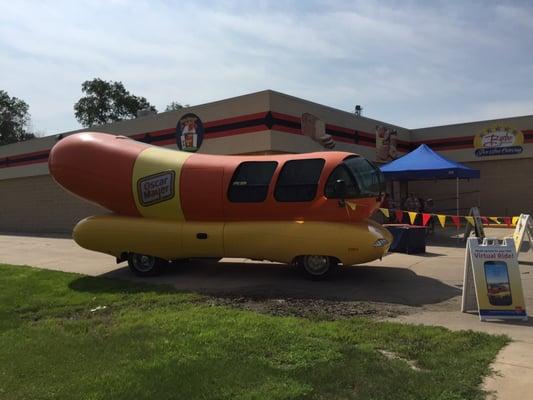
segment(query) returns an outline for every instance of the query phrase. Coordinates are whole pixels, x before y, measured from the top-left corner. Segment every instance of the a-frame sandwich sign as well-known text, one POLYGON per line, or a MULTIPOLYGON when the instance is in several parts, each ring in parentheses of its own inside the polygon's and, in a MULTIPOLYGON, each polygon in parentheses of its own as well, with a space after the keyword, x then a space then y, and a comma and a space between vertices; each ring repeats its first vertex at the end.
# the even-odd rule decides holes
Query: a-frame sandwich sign
POLYGON ((528 214, 521 214, 516 224, 515 230, 513 234, 513 238, 515 243, 515 247, 517 254, 520 253, 521 248, 524 241, 528 238, 529 240, 529 247, 532 252, 533 250, 533 222, 531 216, 528 214))
POLYGON ((512 319, 527 320, 527 316, 522 288, 521 277, 517 259, 515 245, 512 238, 507 238, 502 241, 495 239, 469 237, 467 241, 463 286, 462 307, 462 312, 477 311, 482 321, 493 319, 512 319))

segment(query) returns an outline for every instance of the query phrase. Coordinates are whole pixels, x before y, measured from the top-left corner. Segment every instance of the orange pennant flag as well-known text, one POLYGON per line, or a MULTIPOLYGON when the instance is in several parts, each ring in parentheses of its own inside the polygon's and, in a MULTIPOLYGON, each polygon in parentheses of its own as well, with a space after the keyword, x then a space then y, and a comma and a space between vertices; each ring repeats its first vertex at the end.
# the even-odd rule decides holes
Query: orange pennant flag
POLYGON ((465 218, 470 225, 475 226, 474 218, 471 216, 465 216, 465 218))
POLYGON ((410 220, 411 225, 415 225, 414 224, 417 214, 416 212, 408 212, 408 213, 410 220))
POLYGON ((390 217, 389 210, 386 208, 380 208, 380 210, 383 214, 384 216, 388 218, 390 217))
POLYGON ((446 215, 437 215, 437 217, 442 228, 444 228, 445 227, 446 215))

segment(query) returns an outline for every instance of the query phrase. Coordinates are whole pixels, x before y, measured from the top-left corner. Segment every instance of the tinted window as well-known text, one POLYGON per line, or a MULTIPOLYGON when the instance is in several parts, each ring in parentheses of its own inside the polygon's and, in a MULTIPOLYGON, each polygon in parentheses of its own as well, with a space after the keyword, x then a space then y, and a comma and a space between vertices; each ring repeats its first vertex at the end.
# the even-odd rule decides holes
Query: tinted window
POLYGON ((266 199, 270 182, 274 172, 277 166, 277 162, 243 162, 238 167, 233 176, 229 186, 228 195, 229 200, 233 202, 261 202, 266 199))
POLYGON ((385 180, 383 175, 377 167, 364 158, 360 157, 351 157, 346 159, 338 166, 334 170, 326 183, 325 192, 325 196, 329 198, 340 198, 339 194, 335 190, 335 182, 342 179, 346 185, 346 198, 356 198, 373 197, 381 195, 385 190, 385 180))
POLYGON ((364 158, 362 157, 350 157, 352 158, 345 159, 343 163, 345 164, 352 173, 358 183, 360 191, 360 197, 372 197, 381 195, 385 190, 385 179, 379 168, 364 158))
POLYGON ((345 165, 341 164, 336 167, 331 174, 326 184, 325 189, 325 196, 329 198, 339 198, 341 197, 339 193, 336 193, 335 183, 339 180, 345 181, 346 188, 345 197, 348 198, 354 198, 359 197, 359 188, 348 169, 345 165))
POLYGON ((309 159, 305 160, 293 160, 285 163, 281 171, 276 185, 275 194, 275 200, 282 202, 291 202, 312 201, 316 196, 318 183, 325 161, 322 159, 309 159))

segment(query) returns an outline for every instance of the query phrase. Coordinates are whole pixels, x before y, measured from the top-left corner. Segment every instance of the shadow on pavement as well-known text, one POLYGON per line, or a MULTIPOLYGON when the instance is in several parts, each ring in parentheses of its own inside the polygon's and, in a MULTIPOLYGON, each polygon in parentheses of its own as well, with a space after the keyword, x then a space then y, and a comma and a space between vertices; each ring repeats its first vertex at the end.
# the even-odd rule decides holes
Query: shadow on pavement
MULTIPOLYGON (((137 278, 125 267, 100 276, 101 277, 116 278, 139 282, 171 285, 178 290, 224 297, 246 297, 258 299, 277 299, 290 298, 344 301, 357 301, 378 302, 417 306, 439 303, 461 294, 461 290, 435 279, 418 275, 411 270, 404 268, 359 266, 343 268, 329 280, 316 282, 307 280, 293 267, 282 264, 245 262, 247 263, 203 261, 193 261, 186 264, 175 266, 170 266, 165 274, 151 278, 137 278)), ((85 277, 71 283, 71 289, 83 291, 92 291, 91 286, 84 282, 85 277)), ((134 291, 153 290, 153 287, 139 285, 134 291)), ((99 285, 94 290, 102 291, 99 285)), ((110 284, 110 290, 115 290, 110 284)))

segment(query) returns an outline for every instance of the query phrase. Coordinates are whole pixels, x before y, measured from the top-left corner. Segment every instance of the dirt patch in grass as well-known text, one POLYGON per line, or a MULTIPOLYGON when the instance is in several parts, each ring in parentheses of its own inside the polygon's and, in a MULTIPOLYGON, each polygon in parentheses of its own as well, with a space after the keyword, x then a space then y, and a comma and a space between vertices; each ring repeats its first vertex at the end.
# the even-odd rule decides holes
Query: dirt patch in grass
POLYGON ((221 305, 277 316, 292 316, 323 320, 336 320, 362 316, 380 319, 388 319, 403 315, 411 314, 420 311, 420 308, 397 304, 372 302, 354 301, 340 301, 313 299, 283 298, 284 299, 268 299, 244 297, 231 297, 217 298, 209 297, 204 300, 212 305, 221 305))

